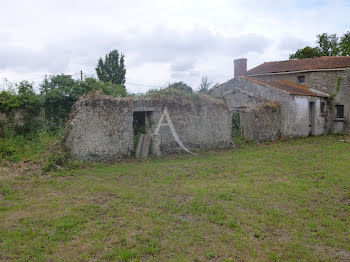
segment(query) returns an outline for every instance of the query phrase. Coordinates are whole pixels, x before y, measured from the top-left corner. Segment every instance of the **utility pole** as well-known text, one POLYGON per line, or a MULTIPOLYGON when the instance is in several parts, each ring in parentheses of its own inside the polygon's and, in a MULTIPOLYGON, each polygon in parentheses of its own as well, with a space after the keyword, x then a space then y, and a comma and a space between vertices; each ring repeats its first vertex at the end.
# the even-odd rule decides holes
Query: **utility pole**
POLYGON ((80 73, 81 77, 81 83, 83 80, 83 73, 82 69, 80 73))

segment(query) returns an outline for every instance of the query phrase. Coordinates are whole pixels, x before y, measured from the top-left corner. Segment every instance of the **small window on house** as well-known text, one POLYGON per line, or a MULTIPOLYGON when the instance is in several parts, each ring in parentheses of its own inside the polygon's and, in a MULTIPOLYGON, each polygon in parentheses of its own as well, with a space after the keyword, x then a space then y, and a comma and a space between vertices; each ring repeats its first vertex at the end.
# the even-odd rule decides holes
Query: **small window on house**
POLYGON ((336 108, 336 118, 344 118, 344 105, 337 105, 335 106, 336 108))
POLYGON ((298 79, 298 83, 300 84, 304 84, 305 82, 305 76, 299 76, 297 77, 298 79))
POLYGON ((321 102, 320 105, 320 110, 321 114, 324 114, 325 112, 325 102, 321 102))

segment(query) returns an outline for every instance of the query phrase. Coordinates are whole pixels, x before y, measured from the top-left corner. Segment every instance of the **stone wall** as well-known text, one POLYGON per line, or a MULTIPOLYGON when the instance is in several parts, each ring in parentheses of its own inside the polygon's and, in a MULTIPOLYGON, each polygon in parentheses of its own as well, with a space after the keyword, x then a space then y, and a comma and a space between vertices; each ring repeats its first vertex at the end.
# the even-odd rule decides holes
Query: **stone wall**
POLYGON ((280 105, 276 103, 264 103, 255 107, 242 112, 240 112, 240 119, 241 129, 245 139, 249 141, 258 142, 273 141, 279 139, 281 134, 280 130, 281 126, 281 118, 280 105))
POLYGON ((67 139, 67 144, 71 149, 73 155, 81 159, 94 160, 104 160, 118 158, 128 156, 133 147, 133 132, 132 127, 133 119, 132 108, 133 102, 129 99, 112 99, 96 97, 83 97, 75 103, 71 119, 68 124, 70 130, 67 139))
MULTIPOLYGON (((297 83, 298 76, 305 76, 305 85, 315 90, 330 94, 333 98, 328 101, 328 104, 325 127, 326 131, 331 131, 335 133, 339 133, 350 134, 350 70, 349 68, 345 70, 336 70, 293 73, 253 76, 255 79, 270 80, 283 80, 295 83, 297 83), (336 119, 335 114, 336 116, 335 107, 337 105, 344 105, 344 119, 336 119), (340 79, 340 87, 338 85, 340 79)), ((318 130, 317 133, 321 133, 318 130)))
POLYGON ((293 137, 306 136, 310 134, 309 111, 310 102, 315 103, 315 110, 314 133, 316 135, 326 133, 326 116, 320 112, 321 102, 325 102, 323 98, 308 96, 295 96, 276 88, 271 87, 267 85, 261 85, 249 80, 245 78, 234 78, 223 84, 211 91, 212 96, 223 97, 228 106, 231 111, 237 111, 244 112, 253 109, 261 103, 272 102, 276 102, 281 105, 280 112, 281 116, 280 121, 280 131, 282 136, 289 137, 293 137))
POLYGON ((287 93, 281 91, 275 88, 260 85, 244 78, 234 78, 216 88, 217 89, 212 90, 211 94, 216 97, 223 97, 228 106, 231 111, 243 111, 254 108, 258 105, 262 103, 271 102, 277 102, 281 104, 281 133, 285 136, 293 136, 290 121, 292 112, 291 103, 291 96, 287 93))
POLYGON ((278 74, 262 75, 250 76, 250 77, 263 80, 282 80, 294 83, 298 83, 298 76, 305 76, 305 85, 310 88, 329 94, 335 91, 338 77, 343 77, 346 71, 342 70, 332 70, 330 71, 314 71, 306 72, 292 73, 278 74))
MULTIPOLYGON (((204 95, 189 97, 178 95, 162 94, 158 96, 135 98, 116 98, 105 96, 89 96, 83 97, 75 103, 69 126, 69 132, 66 139, 67 144, 71 149, 73 155, 81 159, 98 160, 114 159, 129 156, 134 148, 133 112, 149 112, 151 133, 155 134, 160 119, 166 107, 176 133, 185 148, 191 151, 202 149, 211 149, 229 147, 231 140, 231 115, 224 102, 204 95)), ((159 148, 151 148, 151 154, 159 152, 164 155, 181 151, 182 149, 168 126, 162 124, 159 128, 157 137, 160 141, 159 148)), ((165 117, 163 124, 168 122, 165 117)))
POLYGON ((346 134, 350 134, 350 69, 348 69, 339 77, 339 86, 336 87, 334 93, 334 97, 331 101, 331 107, 329 121, 331 122, 332 130, 335 133, 346 134), (336 119, 336 105, 344 105, 344 119, 336 119))

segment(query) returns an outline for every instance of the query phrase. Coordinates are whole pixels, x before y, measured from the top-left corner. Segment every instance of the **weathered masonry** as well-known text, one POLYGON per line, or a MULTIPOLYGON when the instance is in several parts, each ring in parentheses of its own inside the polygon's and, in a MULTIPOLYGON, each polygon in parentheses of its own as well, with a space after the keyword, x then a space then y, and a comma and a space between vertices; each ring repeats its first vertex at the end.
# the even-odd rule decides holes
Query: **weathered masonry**
POLYGON ((231 140, 231 115, 226 104, 219 100, 206 96, 188 96, 175 93, 160 92, 160 94, 149 97, 133 98, 119 98, 97 95, 91 95, 83 97, 75 103, 69 124, 70 129, 66 141, 67 145, 71 148, 72 154, 80 159, 95 160, 103 160, 114 159, 129 156, 137 150, 137 144, 140 136, 151 138, 149 152, 154 155, 164 155, 181 151, 193 152, 199 149, 211 149, 229 147, 231 140))
POLYGON ((247 71, 247 59, 236 59, 235 66, 236 77, 243 76, 263 81, 284 81, 304 86, 312 90, 316 90, 329 95, 325 108, 327 121, 326 126, 327 131, 337 133, 350 134, 350 57, 337 57, 333 56, 329 57, 324 57, 292 60, 272 62, 266 62, 258 66, 247 71))
POLYGON ((327 94, 311 90, 303 86, 282 81, 265 81, 244 77, 237 77, 221 85, 212 91, 212 95, 219 97, 223 97, 229 108, 233 112, 239 112, 241 127, 244 135, 248 140, 259 141, 277 140, 280 136, 290 137, 294 137, 323 134, 326 130, 326 119, 325 112, 322 108, 325 104, 325 100, 328 96, 327 94))
POLYGON ((236 116, 236 122, 240 121, 240 128, 246 139, 256 141, 264 141, 277 139, 281 136, 294 137, 324 134, 329 132, 350 134, 350 57, 321 57, 316 58, 271 62, 264 63, 247 71, 247 59, 243 58, 234 60, 235 68, 234 78, 211 90, 211 96, 224 98, 229 108, 236 116), (271 103, 275 106, 270 107, 271 103))

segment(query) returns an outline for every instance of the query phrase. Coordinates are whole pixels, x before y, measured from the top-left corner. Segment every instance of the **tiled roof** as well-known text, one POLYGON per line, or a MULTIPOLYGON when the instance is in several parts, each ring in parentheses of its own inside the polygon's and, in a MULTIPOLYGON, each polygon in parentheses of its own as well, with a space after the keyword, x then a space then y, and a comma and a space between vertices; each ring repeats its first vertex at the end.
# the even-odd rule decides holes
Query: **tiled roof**
POLYGON ((279 73, 285 72, 302 71, 315 70, 328 69, 332 69, 350 67, 350 56, 322 56, 324 57, 290 60, 284 61, 270 62, 266 62, 252 69, 247 72, 247 76, 258 74, 279 73))
POLYGON ((278 80, 259 80, 251 78, 245 77, 243 77, 243 78, 260 85, 267 86, 268 86, 282 90, 289 93, 293 95, 309 96, 324 97, 329 97, 325 94, 319 93, 315 91, 312 90, 306 86, 286 81, 278 80))

